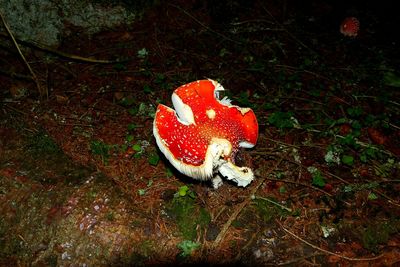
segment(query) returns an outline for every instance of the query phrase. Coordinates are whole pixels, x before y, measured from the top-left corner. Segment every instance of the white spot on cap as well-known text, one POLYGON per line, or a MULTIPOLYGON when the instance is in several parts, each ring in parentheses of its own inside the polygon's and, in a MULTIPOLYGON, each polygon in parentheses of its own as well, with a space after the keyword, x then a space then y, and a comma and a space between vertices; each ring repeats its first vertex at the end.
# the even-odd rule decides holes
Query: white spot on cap
POLYGON ((207 115, 209 119, 213 120, 215 118, 216 114, 216 112, 212 109, 210 109, 206 111, 206 115, 207 115))

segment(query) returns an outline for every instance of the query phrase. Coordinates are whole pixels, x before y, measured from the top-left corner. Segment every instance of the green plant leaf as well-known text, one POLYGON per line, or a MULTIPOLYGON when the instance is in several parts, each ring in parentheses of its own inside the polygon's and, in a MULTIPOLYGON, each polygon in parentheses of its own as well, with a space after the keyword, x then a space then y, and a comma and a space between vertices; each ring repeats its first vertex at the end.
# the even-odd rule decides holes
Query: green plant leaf
POLYGON ((376 200, 378 197, 375 193, 371 192, 370 194, 369 192, 368 199, 369 200, 376 200))
POLYGON ((142 59, 147 57, 149 53, 146 48, 141 48, 143 49, 138 50, 137 55, 139 58, 143 58, 142 59))
POLYGON ((142 148, 140 144, 134 144, 132 147, 133 150, 137 152, 141 152, 142 150, 142 148))
POLYGON ((153 90, 150 86, 146 84, 146 85, 143 86, 143 92, 147 94, 149 94, 153 92, 153 90))
POLYGON ((129 114, 134 116, 135 115, 138 113, 138 108, 137 107, 133 107, 129 109, 128 112, 129 114))
POLYGON ((132 142, 134 139, 133 135, 127 135, 126 138, 127 143, 128 142, 132 142))
POLYGON ((355 137, 351 132, 350 134, 349 134, 345 136, 344 137, 344 138, 339 139, 339 143, 346 145, 352 146, 353 147, 357 147, 357 143, 355 137))
POLYGON ((275 104, 271 103, 265 103, 260 107, 265 110, 270 110, 274 108, 275 108, 275 104))
POLYGON ((186 257, 191 255, 193 251, 201 247, 199 243, 188 240, 183 240, 185 241, 180 242, 177 246, 181 251, 180 255, 183 257, 186 257))
POLYGON ((240 93, 239 97, 235 97, 238 103, 243 106, 251 106, 251 104, 248 98, 248 93, 243 91, 243 92, 240 93))
POLYGON ((178 191, 179 196, 183 197, 184 196, 186 195, 189 190, 189 187, 185 185, 183 186, 181 186, 178 191))
POLYGON ((400 87, 400 76, 399 76, 392 72, 387 72, 384 74, 384 78, 383 78, 385 86, 386 85, 396 87, 400 87))
POLYGON ((347 165, 350 166, 352 166, 354 163, 354 157, 350 155, 343 155, 342 158, 342 162, 347 165))
POLYGON ((187 191, 189 191, 189 187, 186 185, 180 187, 179 188, 178 192, 180 197, 182 197, 186 196, 187 191))
POLYGON ((164 82, 165 80, 165 75, 162 73, 157 73, 155 74, 155 78, 154 82, 158 84, 160 84, 164 82))
POLYGON ((114 64, 113 68, 117 71, 123 71, 127 70, 126 64, 122 63, 118 63, 114 64))
POLYGON ((285 128, 293 128, 294 126, 294 121, 292 120, 293 114, 292 112, 282 112, 278 111, 271 114, 268 118, 268 122, 273 125, 277 127, 282 129, 285 128))
POLYGON ((190 198, 194 199, 196 197, 195 193, 191 190, 189 190, 187 194, 190 198))
POLYGON ((285 186, 281 186, 279 189, 279 191, 282 195, 283 194, 287 192, 287 190, 285 186))
POLYGON ((141 196, 145 195, 146 191, 145 189, 138 189, 138 194, 141 196))
POLYGON ((324 179, 321 175, 315 175, 311 178, 313 178, 312 183, 315 186, 320 187, 324 187, 326 183, 324 179))
POLYGON ((127 125, 129 126, 127 127, 128 131, 130 131, 134 130, 137 126, 134 124, 132 123, 127 125))
POLYGON ((104 164, 107 164, 110 156, 110 150, 114 147, 103 142, 99 140, 95 140, 90 143, 90 149, 93 155, 99 155, 102 160, 104 164))
POLYGON ((343 124, 347 122, 349 120, 346 118, 338 118, 340 119, 336 120, 335 124, 343 124))
POLYGON ((362 153, 359 157, 359 158, 361 162, 366 163, 368 159, 366 154, 364 153, 362 153))
POLYGON ((173 172, 172 172, 171 168, 167 167, 166 170, 166 174, 167 178, 169 178, 173 176, 173 172))
POLYGON ((155 153, 151 153, 148 158, 148 160, 149 164, 153 166, 157 166, 158 163, 160 159, 159 155, 155 153))
POLYGON ((355 129, 360 130, 362 127, 361 123, 359 122, 361 121, 355 120, 351 123, 352 128, 355 129))
POLYGON ((347 193, 355 191, 354 190, 354 186, 352 185, 346 185, 345 187, 344 185, 343 192, 347 193))
POLYGON ((120 104, 127 107, 133 105, 135 103, 135 99, 131 97, 125 97, 121 99, 120 104))
POLYGON ((229 53, 227 49, 226 48, 222 48, 219 53, 220 58, 221 57, 225 57, 224 56, 229 53))
POLYGON ((348 115, 352 117, 358 117, 362 115, 363 113, 363 111, 362 107, 358 106, 354 106, 356 107, 349 107, 347 110, 348 115))
POLYGON ((312 185, 319 187, 324 187, 326 183, 324 178, 321 172, 321 171, 316 168, 312 166, 311 166, 306 169, 310 172, 310 173, 312 176, 312 185))

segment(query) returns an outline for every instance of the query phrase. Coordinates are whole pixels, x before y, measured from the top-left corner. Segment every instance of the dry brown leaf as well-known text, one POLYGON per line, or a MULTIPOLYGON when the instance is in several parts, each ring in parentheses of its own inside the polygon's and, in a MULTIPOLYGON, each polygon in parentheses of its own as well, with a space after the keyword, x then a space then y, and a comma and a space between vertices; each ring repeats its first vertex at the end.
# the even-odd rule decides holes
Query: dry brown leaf
POLYGON ((368 128, 368 132, 369 136, 374 143, 381 145, 385 143, 387 139, 382 132, 374 128, 368 128))

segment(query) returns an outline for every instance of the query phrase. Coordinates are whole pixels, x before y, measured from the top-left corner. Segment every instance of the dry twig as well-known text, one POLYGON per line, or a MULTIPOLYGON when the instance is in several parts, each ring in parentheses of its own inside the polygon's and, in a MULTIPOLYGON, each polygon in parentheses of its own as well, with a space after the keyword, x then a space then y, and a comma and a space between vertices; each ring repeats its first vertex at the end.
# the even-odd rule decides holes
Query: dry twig
POLYGON ((242 43, 238 41, 231 38, 212 29, 206 25, 189 13, 189 12, 182 8, 178 6, 172 4, 168 4, 171 6, 178 9, 197 23, 208 31, 221 37, 223 37, 222 38, 235 43, 239 44, 242 43))
MULTIPOLYGON (((400 203, 399 203, 395 200, 385 194, 381 192, 376 189, 372 189, 373 192, 379 195, 384 198, 391 204, 395 206, 400 207, 400 203)), ((328 175, 337 179, 348 185, 352 184, 351 183, 336 175, 330 172, 326 172, 328 175)))
POLYGON ((365 258, 354 258, 341 255, 330 251, 319 247, 309 242, 298 236, 289 230, 284 227, 277 219, 276 222, 285 232, 289 234, 293 237, 297 239, 311 247, 326 254, 327 254, 339 257, 340 258, 351 261, 372 261, 378 259, 384 255, 382 254, 380 255, 375 257, 365 258))
MULTIPOLYGON (((42 44, 24 41, 19 39, 15 38, 20 44, 31 47, 32 48, 40 50, 44 52, 48 53, 64 58, 75 61, 86 63, 108 64, 119 63, 130 61, 132 59, 114 60, 104 60, 92 58, 84 57, 64 52, 60 51, 44 45, 42 44)), ((4 34, 0 33, 0 36, 5 36, 4 34)))
POLYGON ((231 215, 227 222, 224 224, 220 232, 215 240, 212 245, 213 250, 214 249, 218 247, 224 238, 227 232, 227 231, 232 223, 243 209, 252 199, 252 195, 253 197, 259 188, 264 182, 270 173, 272 173, 280 164, 283 160, 281 157, 276 163, 276 164, 265 173, 263 179, 260 179, 258 183, 254 186, 250 192, 248 197, 241 203, 239 204, 231 215))
MULTIPOLYGON (((22 59, 26 65, 29 70, 36 85, 38 89, 40 95, 41 95, 45 92, 43 92, 39 82, 36 75, 33 70, 29 64, 26 60, 21 50, 20 49, 18 44, 4 18, 2 13, 0 11, 0 16, 3 24, 6 30, 13 42, 13 43, 22 59)), ((46 89, 46 95, 48 98, 48 92, 46 89)))

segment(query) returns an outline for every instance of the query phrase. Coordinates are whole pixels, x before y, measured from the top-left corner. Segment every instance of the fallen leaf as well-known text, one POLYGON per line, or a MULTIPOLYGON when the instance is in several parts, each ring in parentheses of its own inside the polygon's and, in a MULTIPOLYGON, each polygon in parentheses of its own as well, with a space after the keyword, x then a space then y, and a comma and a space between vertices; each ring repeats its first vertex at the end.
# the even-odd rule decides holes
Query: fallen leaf
POLYGON ((385 143, 387 139, 382 132, 374 128, 368 128, 368 132, 369 136, 374 143, 381 145, 385 143))
POLYGON ((66 103, 68 101, 68 97, 61 95, 56 95, 56 101, 59 103, 66 103))
POLYGON ((352 130, 351 126, 349 125, 351 124, 343 124, 340 126, 339 133, 344 136, 345 136, 349 134, 352 130))
POLYGON ((326 183, 323 189, 328 192, 331 192, 333 188, 333 186, 331 184, 327 183, 327 185, 326 183))

